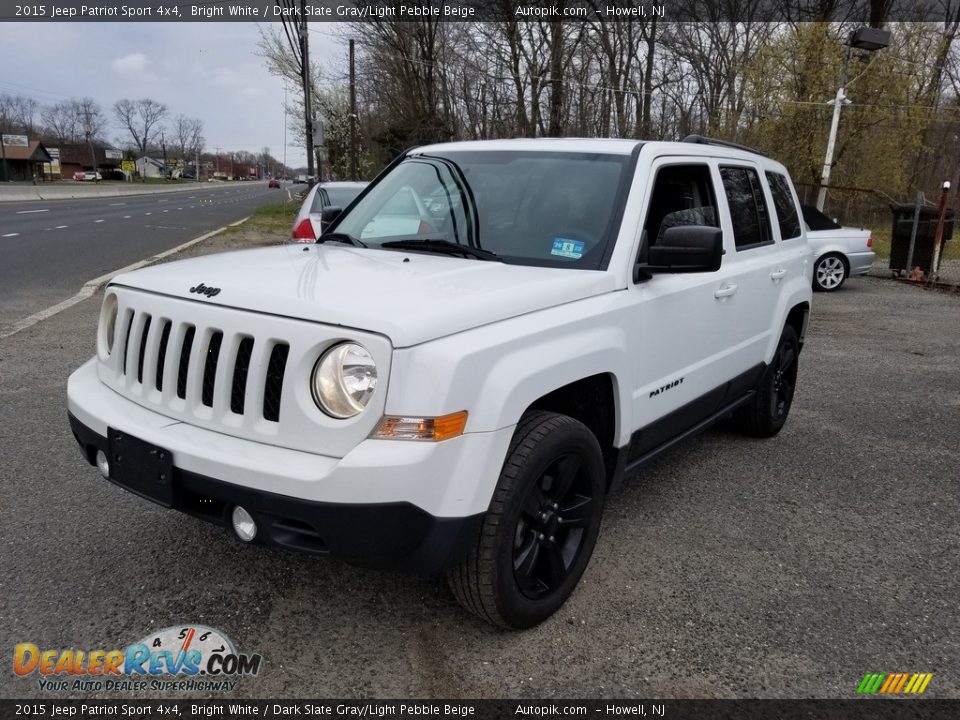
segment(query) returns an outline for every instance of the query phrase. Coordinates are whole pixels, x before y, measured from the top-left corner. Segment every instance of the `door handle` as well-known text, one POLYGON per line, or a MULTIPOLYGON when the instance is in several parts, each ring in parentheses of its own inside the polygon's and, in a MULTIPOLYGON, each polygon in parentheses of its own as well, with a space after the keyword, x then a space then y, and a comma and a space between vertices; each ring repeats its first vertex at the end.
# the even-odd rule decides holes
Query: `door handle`
POLYGON ((775 281, 781 280, 783 278, 787 275, 787 270, 782 268, 774 271, 770 274, 770 278, 775 281))
POLYGON ((734 284, 724 284, 714 292, 714 297, 718 299, 724 299, 735 294, 738 289, 738 285, 734 284))

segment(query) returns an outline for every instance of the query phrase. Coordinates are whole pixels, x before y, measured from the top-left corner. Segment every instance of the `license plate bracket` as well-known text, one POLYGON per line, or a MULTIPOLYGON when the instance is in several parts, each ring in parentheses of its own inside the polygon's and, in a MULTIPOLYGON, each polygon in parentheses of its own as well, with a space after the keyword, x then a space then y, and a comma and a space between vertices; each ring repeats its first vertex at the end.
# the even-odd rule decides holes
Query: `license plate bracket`
POLYGON ((173 506, 173 467, 172 454, 166 449, 153 445, 126 433, 111 428, 108 430, 110 481, 140 496, 169 508, 173 506))

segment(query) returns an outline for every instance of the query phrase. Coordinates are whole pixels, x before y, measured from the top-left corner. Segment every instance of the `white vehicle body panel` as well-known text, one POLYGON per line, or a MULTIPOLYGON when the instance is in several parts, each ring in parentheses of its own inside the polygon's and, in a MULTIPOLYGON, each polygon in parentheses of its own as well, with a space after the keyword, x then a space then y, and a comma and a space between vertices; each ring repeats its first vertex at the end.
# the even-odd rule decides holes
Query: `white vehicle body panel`
POLYGON ((119 276, 112 282, 175 298, 196 298, 196 302, 368 331, 389 337, 394 347, 407 347, 482 325, 614 290, 614 279, 609 273, 513 265, 418 253, 360 248, 331 243, 319 245, 282 245, 232 253, 228 262, 216 254, 182 262, 173 273, 168 265, 159 265, 119 276), (208 300, 189 293, 189 289, 200 283, 222 289, 218 295, 208 300))
MULTIPOLYGON (((177 467, 239 486, 311 501, 354 504, 405 501, 437 517, 456 519, 487 510, 514 430, 523 413, 545 395, 588 377, 603 376, 613 389, 614 449, 627 449, 637 432, 771 361, 790 312, 811 302, 812 255, 804 235, 784 241, 774 221, 770 244, 746 250, 736 247, 727 199, 718 190, 716 207, 725 253, 718 272, 660 273, 633 280, 654 176, 659 168, 677 163, 706 165, 715 188, 722 188, 720 166, 736 165, 788 175, 782 164, 729 147, 679 143, 647 143, 622 140, 525 140, 428 145, 413 152, 525 150, 636 155, 636 166, 607 266, 599 271, 490 262, 475 259, 333 244, 283 245, 144 268, 115 278, 106 292, 118 295, 120 328, 132 316, 130 337, 75 371, 68 385, 69 412, 100 436, 117 427, 172 452, 177 467), (379 382, 367 408, 349 420, 336 420, 319 410, 309 390, 312 370, 323 351, 344 340, 361 343, 375 359, 379 382), (462 411, 469 413, 462 436, 436 443, 372 439, 382 416, 432 418, 462 411), (265 367, 277 342, 290 345, 277 422, 263 417, 265 367), (192 324, 198 345, 189 357, 187 397, 179 398, 178 367, 168 360, 160 373, 157 359, 164 322, 171 321, 168 344, 175 354, 192 324), (243 414, 232 411, 230 384, 242 339, 254 339, 243 414), (208 340, 218 331, 223 337, 210 406, 201 401, 208 340), (146 336, 138 318, 152 317, 146 336), (190 292, 202 284, 215 294, 190 292), (152 380, 162 375, 162 390, 152 380)), ((762 182, 767 208, 775 205, 766 181, 762 182)))

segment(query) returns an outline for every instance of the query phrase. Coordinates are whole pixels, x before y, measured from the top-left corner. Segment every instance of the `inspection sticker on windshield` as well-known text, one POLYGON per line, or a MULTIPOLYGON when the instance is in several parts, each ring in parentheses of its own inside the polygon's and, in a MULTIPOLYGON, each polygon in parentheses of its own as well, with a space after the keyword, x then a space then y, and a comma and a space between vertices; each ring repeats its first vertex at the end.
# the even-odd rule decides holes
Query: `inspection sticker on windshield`
POLYGON ((582 257, 585 244, 581 241, 558 236, 554 238, 551 255, 574 259, 578 259, 582 257))

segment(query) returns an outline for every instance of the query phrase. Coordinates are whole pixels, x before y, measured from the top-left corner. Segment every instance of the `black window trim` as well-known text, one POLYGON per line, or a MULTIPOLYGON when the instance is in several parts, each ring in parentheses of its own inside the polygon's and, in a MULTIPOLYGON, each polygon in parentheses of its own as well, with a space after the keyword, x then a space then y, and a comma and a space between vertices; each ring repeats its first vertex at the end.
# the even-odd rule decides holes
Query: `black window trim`
MULTIPOLYGON (((742 245, 736 244, 736 232, 732 225, 733 216, 730 210, 729 201, 726 197, 726 189, 724 186, 724 196, 727 203, 728 215, 731 221, 731 229, 733 232, 734 248, 737 253, 773 245, 777 242, 773 234, 773 230, 769 215, 769 208, 766 210, 767 234, 770 239, 766 241, 742 245)), ((761 171, 758 166, 749 164, 732 164, 725 162, 717 165, 722 185, 722 170, 725 168, 749 170, 753 170, 760 185, 760 192, 763 193, 763 185, 761 179, 761 171)), ((756 207, 756 198, 753 199, 756 207)), ((766 204, 766 198, 764 195, 764 200, 766 204)), ((758 221, 760 220, 758 211, 758 221)))
POLYGON ((765 169, 763 174, 770 191, 771 198, 773 199, 774 192, 773 185, 769 178, 770 175, 780 176, 787 184, 790 200, 793 204, 799 233, 788 238, 783 238, 779 215, 776 209, 776 203, 775 198, 773 210, 777 218, 777 227, 781 242, 793 242, 791 241, 802 239, 807 228, 801 212, 801 207, 794 195, 792 185, 788 175, 777 170, 765 169))
MULTIPOLYGON (((670 156, 665 156, 653 159, 653 176, 647 200, 639 226, 640 234, 640 242, 631 266, 635 266, 640 260, 640 256, 644 249, 644 245, 650 242, 646 228, 651 208, 651 201, 656 184, 657 177, 662 169, 669 167, 699 165, 706 169, 714 204, 714 211, 717 221, 716 229, 722 230, 718 201, 718 189, 715 185, 712 158, 682 155, 670 156)), ((643 280, 633 284, 642 284, 643 280)), ((725 248, 722 254, 726 254, 725 248)))

